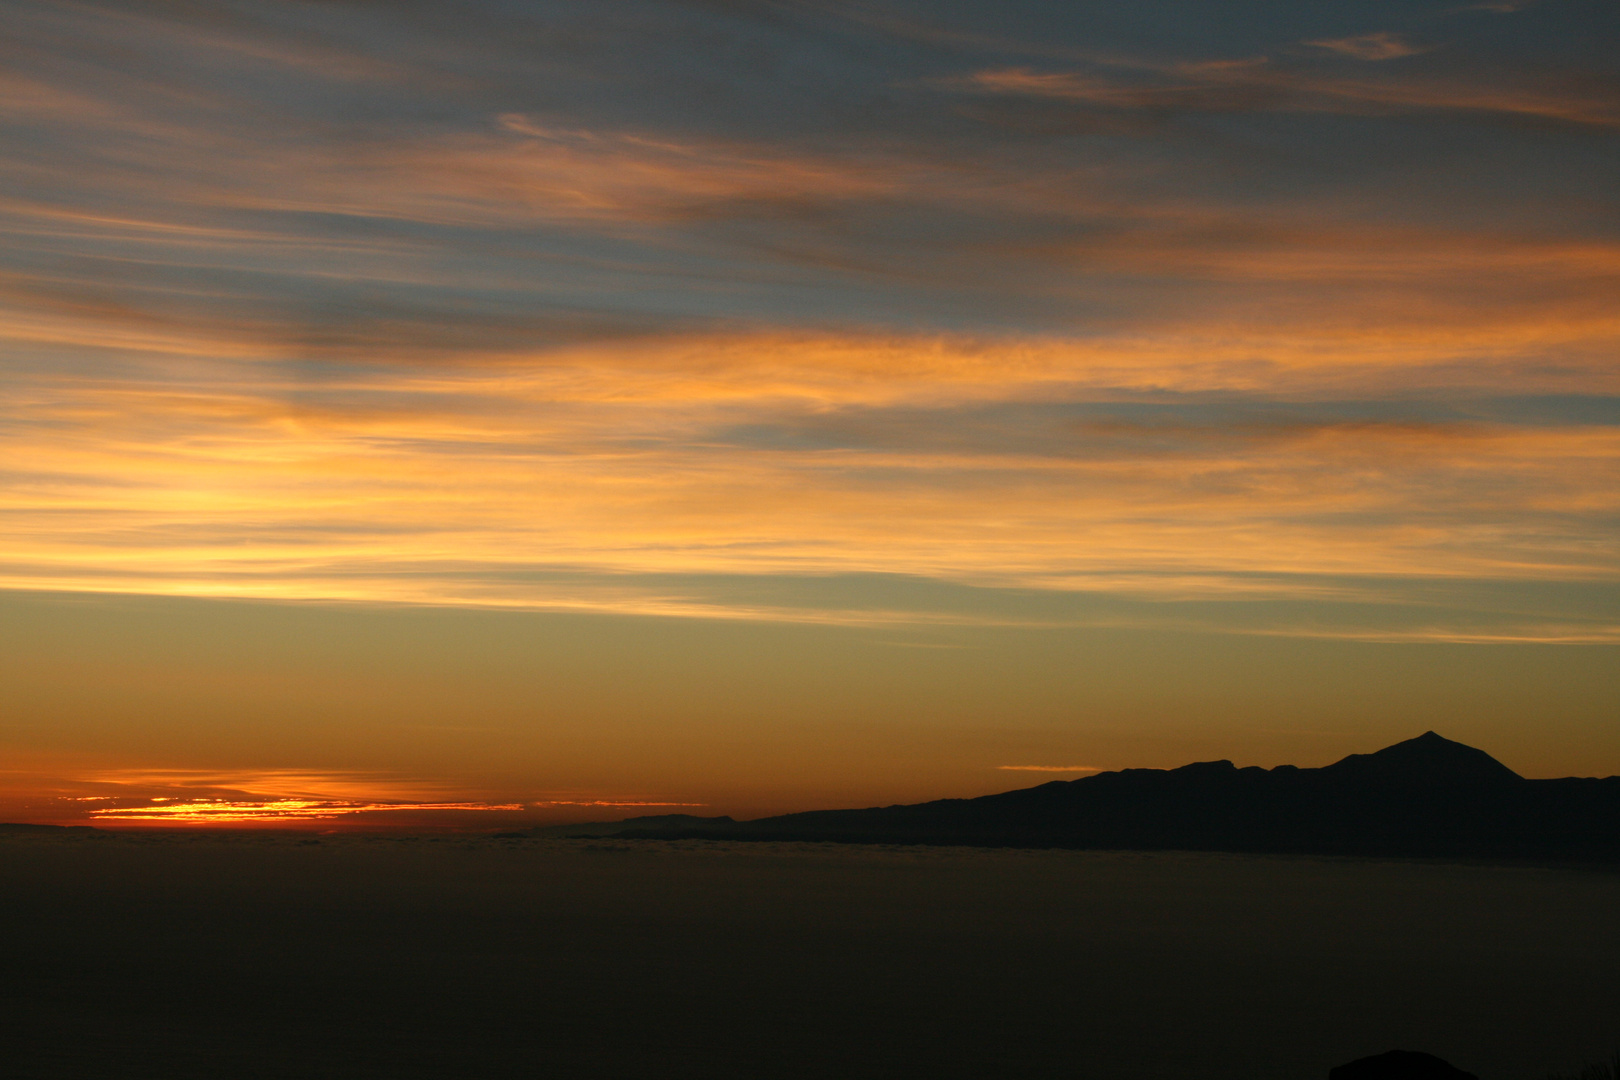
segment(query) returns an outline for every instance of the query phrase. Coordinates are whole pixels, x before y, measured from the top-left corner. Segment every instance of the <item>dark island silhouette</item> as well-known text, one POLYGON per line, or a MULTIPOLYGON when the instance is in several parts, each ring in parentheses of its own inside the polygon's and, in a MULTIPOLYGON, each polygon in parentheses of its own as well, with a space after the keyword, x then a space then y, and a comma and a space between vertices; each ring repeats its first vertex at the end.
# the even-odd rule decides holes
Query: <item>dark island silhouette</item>
POLYGON ((969 799, 947 799, 909 805, 797 813, 748 821, 671 814, 547 830, 548 835, 879 843, 1320 854, 1404 857, 1466 857, 1609 862, 1620 861, 1620 777, 1526 780, 1484 752, 1430 732, 1371 754, 1354 754, 1323 768, 1237 768, 1228 760, 1195 763, 1171 770, 1127 769, 969 799))

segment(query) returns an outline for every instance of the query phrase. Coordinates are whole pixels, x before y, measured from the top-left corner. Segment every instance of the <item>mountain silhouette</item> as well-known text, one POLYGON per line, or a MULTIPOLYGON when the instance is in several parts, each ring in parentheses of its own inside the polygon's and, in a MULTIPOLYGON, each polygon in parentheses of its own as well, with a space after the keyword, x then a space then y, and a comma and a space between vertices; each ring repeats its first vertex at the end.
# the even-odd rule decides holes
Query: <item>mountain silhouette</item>
POLYGON ((594 835, 780 840, 1134 849, 1170 849, 1391 856, 1520 858, 1620 862, 1620 778, 1526 780, 1483 751, 1429 732, 1373 753, 1355 754, 1322 768, 1238 768, 1228 760, 1194 763, 1174 769, 1126 769, 975 798, 845 810, 812 811, 753 820, 648 818, 579 830, 594 835))
POLYGON ((1440 786, 1510 784, 1524 779, 1483 751, 1449 740, 1430 730, 1417 738, 1404 741, 1370 754, 1353 754, 1321 770, 1337 777, 1353 777, 1362 782, 1389 785, 1440 786))

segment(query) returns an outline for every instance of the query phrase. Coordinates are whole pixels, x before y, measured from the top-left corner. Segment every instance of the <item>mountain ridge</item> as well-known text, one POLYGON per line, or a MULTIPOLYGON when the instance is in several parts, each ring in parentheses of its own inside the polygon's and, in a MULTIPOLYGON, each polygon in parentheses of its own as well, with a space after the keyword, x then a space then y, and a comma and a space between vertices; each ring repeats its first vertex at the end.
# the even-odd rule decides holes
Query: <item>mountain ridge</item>
POLYGON ((1237 766, 1229 760, 1196 762, 1173 769, 1124 769, 981 796, 856 809, 810 811, 749 820, 662 817, 544 830, 549 835, 816 841, 1122 849, 1173 849, 1378 856, 1469 857, 1620 862, 1620 778, 1525 779, 1485 752, 1430 732, 1368 754, 1353 754, 1321 768, 1237 766))

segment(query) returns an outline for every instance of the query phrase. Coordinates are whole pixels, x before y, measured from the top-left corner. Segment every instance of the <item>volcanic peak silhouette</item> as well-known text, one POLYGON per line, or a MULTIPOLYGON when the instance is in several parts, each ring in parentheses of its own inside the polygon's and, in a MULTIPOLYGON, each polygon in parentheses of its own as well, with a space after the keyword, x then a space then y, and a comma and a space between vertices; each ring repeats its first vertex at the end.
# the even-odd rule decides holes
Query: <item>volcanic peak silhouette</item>
POLYGON ((1174 769, 1126 769, 968 799, 946 799, 918 804, 798 813, 749 821, 652 819, 591 826, 590 834, 627 837, 818 841, 1119 849, 1169 849, 1379 856, 1514 858, 1534 860, 1620 862, 1620 778, 1526 780, 1483 751, 1429 732, 1375 752, 1351 755, 1323 768, 1238 768, 1229 760, 1194 763, 1174 769))
POLYGON ((1352 754, 1326 767, 1324 771, 1340 776, 1385 783, 1430 785, 1473 784, 1499 784, 1523 781, 1522 777, 1483 751, 1445 738, 1429 730, 1422 735, 1390 746, 1370 754, 1352 754))

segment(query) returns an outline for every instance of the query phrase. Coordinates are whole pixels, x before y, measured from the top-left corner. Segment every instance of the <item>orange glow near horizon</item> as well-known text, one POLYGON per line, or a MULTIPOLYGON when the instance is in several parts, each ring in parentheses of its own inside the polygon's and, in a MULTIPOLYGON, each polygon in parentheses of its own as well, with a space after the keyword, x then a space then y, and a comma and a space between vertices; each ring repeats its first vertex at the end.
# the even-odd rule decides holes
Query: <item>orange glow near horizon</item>
POLYGON ((250 825, 325 822, 352 815, 382 812, 517 811, 525 809, 524 804, 444 803, 382 803, 364 804, 325 802, 316 800, 284 799, 258 802, 233 802, 225 800, 205 800, 91 810, 87 817, 98 823, 138 822, 171 825, 250 825))
POLYGON ((705 803, 644 797, 549 792, 542 797, 471 799, 457 796, 455 784, 394 776, 302 770, 102 769, 51 778, 37 777, 35 802, 45 808, 22 815, 43 824, 89 824, 98 827, 327 827, 353 829, 433 827, 471 829, 555 820, 549 811, 577 809, 598 810, 688 809, 704 807, 705 803), (63 794, 72 790, 91 791, 95 794, 63 794))

